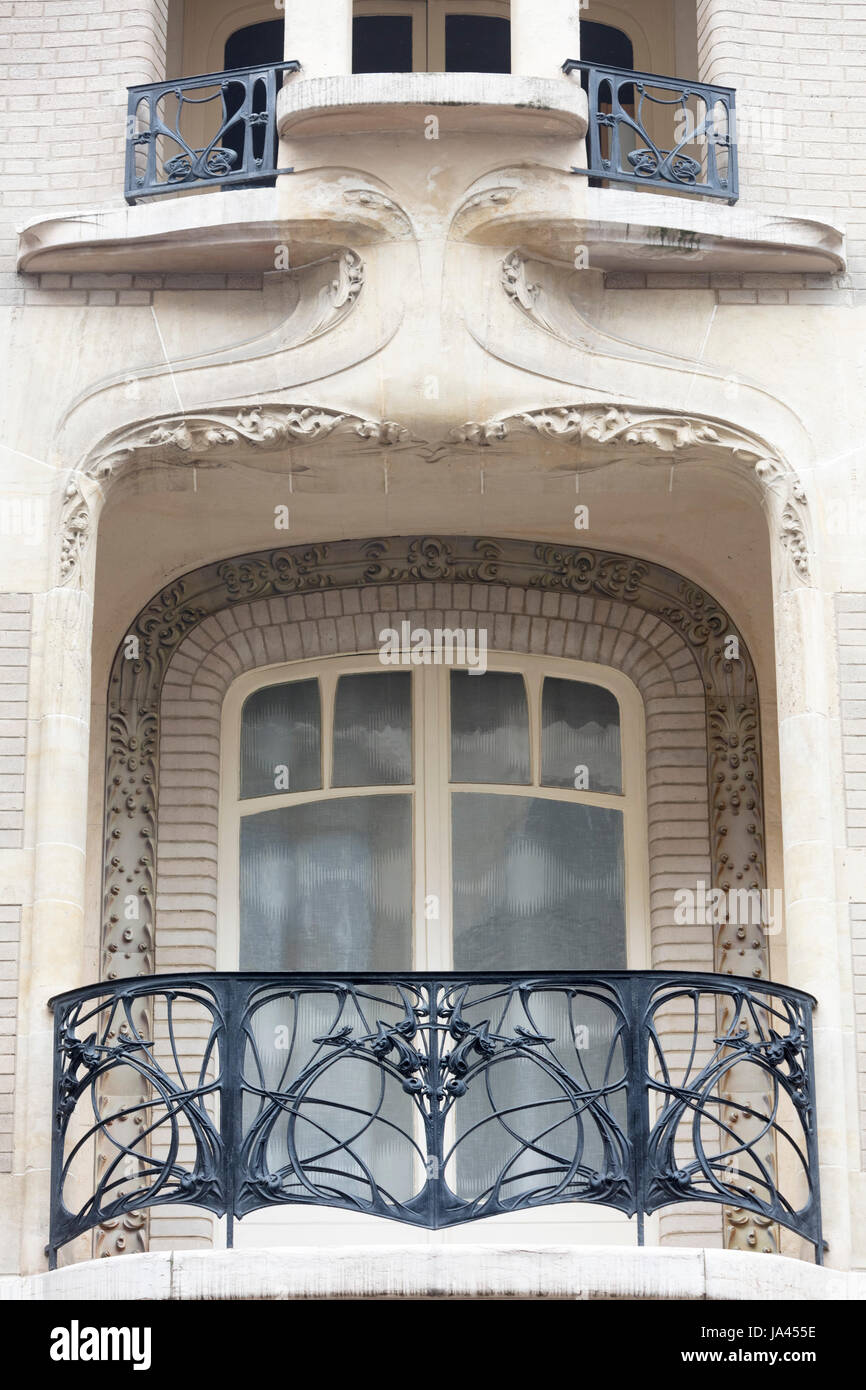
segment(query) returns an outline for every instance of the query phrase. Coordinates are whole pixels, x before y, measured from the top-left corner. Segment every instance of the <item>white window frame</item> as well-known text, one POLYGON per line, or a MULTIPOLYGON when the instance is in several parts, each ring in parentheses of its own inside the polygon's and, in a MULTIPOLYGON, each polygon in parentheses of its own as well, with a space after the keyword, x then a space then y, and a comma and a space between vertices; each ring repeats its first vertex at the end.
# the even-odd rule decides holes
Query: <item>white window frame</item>
POLYGON ((237 971, 239 955, 239 858, 240 822, 244 815, 308 802, 364 795, 409 795, 412 799, 412 836, 413 970, 447 970, 452 968, 451 792, 494 794, 568 801, 618 810, 622 813, 625 866, 626 949, 628 969, 647 969, 650 964, 649 880, 645 721, 641 695, 629 677, 607 666, 567 659, 503 652, 489 652, 487 669, 520 673, 525 681, 530 729, 530 784, 450 783, 449 666, 383 666, 377 653, 328 657, 256 668, 237 677, 225 695, 221 720, 217 969, 237 971), (354 673, 404 670, 412 674, 413 780, 412 784, 329 788, 333 742, 333 706, 337 677, 354 673), (314 677, 320 681, 322 713, 322 789, 295 793, 283 792, 258 798, 240 799, 240 753, 242 708, 247 698, 261 688, 314 677), (588 682, 610 690, 620 707, 622 793, 613 794, 540 786, 541 732, 541 691, 544 676, 588 682), (439 898, 439 919, 426 917, 425 902, 431 894, 439 898))

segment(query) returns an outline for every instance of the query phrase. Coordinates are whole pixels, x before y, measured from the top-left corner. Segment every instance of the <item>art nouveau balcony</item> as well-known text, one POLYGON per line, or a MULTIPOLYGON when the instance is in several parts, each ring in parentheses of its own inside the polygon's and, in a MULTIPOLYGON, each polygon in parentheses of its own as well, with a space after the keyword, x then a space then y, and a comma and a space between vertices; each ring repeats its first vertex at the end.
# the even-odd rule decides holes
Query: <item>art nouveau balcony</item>
POLYGON ((56 997, 50 1254, 53 1268, 63 1245, 100 1224, 166 1204, 196 1205, 226 1219, 226 1244, 232 1245, 233 1222, 258 1209, 312 1204, 434 1229, 559 1203, 602 1204, 635 1218, 637 1243, 644 1244, 644 1215, 682 1201, 733 1207, 759 1231, 780 1223, 822 1258, 810 997, 795 989, 709 973, 616 971, 599 974, 177 974, 99 983, 56 997))
POLYGON ((21 231, 18 265, 25 272, 271 271, 275 245, 285 245, 293 267, 315 258, 334 246, 407 238, 432 212, 452 238, 512 248, 518 243, 571 260, 579 243, 594 269, 617 270, 837 272, 845 268, 844 235, 826 223, 755 213, 747 195, 739 207, 735 92, 724 88, 566 58, 557 77, 495 72, 369 72, 309 78, 297 59, 129 88, 124 192, 127 208, 107 206, 96 213, 40 218, 21 231), (455 207, 420 207, 413 187, 385 196, 379 171, 384 159, 393 178, 391 143, 396 138, 427 140, 425 152, 447 149, 449 167, 466 170, 465 191, 455 207), (356 188, 345 188, 345 140, 352 141, 356 188), (512 152, 513 165, 503 165, 502 139, 512 152))

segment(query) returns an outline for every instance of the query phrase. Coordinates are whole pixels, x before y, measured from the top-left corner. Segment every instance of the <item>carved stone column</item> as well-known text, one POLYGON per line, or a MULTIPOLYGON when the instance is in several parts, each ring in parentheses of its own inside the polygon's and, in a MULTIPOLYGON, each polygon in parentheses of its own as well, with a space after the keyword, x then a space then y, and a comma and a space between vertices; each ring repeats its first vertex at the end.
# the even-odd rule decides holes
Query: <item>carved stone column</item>
POLYGON ((34 639, 31 706, 38 749, 35 826, 34 890, 25 1029, 28 1040, 22 1084, 32 1110, 28 1125, 30 1144, 27 1160, 22 1266, 25 1271, 43 1269, 50 1156, 50 1081, 53 1064, 53 1023, 46 1002, 51 996, 83 983, 86 945, 85 899, 91 655, 94 578, 92 558, 82 554, 81 539, 95 523, 104 498, 98 483, 83 479, 81 486, 70 484, 67 501, 75 500, 70 518, 70 546, 81 559, 74 585, 54 585, 34 599, 34 639))
POLYGON ((814 1018, 815 1065, 822 1215, 827 1265, 844 1269, 850 1265, 851 1219, 845 1102, 846 1045, 843 1030, 845 1002, 842 996, 843 972, 837 931, 835 858, 833 844, 833 783, 831 667, 825 623, 825 598, 820 586, 799 583, 801 564, 812 564, 805 535, 800 567, 785 542, 795 522, 790 497, 771 472, 766 479, 765 507, 771 520, 780 761, 788 971, 791 983, 814 994, 818 1002, 814 1018))

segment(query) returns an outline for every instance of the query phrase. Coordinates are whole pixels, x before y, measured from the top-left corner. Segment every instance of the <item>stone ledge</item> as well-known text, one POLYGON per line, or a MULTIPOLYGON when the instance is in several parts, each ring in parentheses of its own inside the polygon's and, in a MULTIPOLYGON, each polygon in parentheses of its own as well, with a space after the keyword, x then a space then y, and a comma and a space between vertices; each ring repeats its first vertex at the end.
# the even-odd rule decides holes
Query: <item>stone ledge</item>
POLYGON ((426 116, 435 114, 441 133, 548 136, 580 141, 587 129, 587 97, 577 81, 494 73, 372 73, 286 81, 277 98, 277 128, 282 139, 325 135, 414 133, 423 138, 426 116))
POLYGON ((236 1251, 181 1251, 133 1255, 90 1261, 49 1273, 0 1279, 0 1301, 108 1300, 238 1300, 269 1301, 353 1298, 423 1299, 430 1298, 625 1300, 852 1300, 866 1298, 866 1273, 823 1269, 788 1257, 721 1250, 643 1247, 529 1245, 503 1249, 484 1245, 450 1246, 444 1244, 425 1247, 389 1246, 300 1247, 236 1251))
POLYGON ((669 277, 726 272, 775 276, 775 285, 790 275, 792 287, 803 274, 838 275, 846 270, 845 234, 839 227, 816 220, 771 214, 749 205, 747 189, 737 206, 691 197, 617 187, 589 188, 579 175, 571 175, 571 187, 560 171, 540 170, 518 179, 518 171, 497 171, 498 183, 511 185, 508 198, 484 198, 493 191, 493 175, 484 176, 472 189, 477 195, 455 219, 455 228, 465 240, 545 255, 571 263, 576 245, 585 248, 588 266, 608 272, 669 273, 669 277))
MULTIPOLYGON (((774 287, 800 287, 803 275, 837 275, 846 268, 845 233, 829 223, 764 214, 743 203, 735 207, 641 190, 590 189, 579 175, 540 166, 535 170, 505 169, 490 172, 472 184, 460 207, 436 214, 443 237, 550 257, 572 264, 576 245, 585 248, 589 267, 610 272, 681 276, 683 288, 700 275, 723 272, 772 275, 774 287)), ((360 174, 355 188, 345 188, 345 175, 332 169, 327 179, 312 170, 282 177, 278 188, 205 192, 202 196, 164 197, 132 207, 120 205, 40 217, 27 224, 19 233, 18 268, 19 272, 114 275, 135 273, 256 274, 275 269, 275 247, 285 245, 290 266, 298 268, 340 246, 362 247, 384 241, 412 240, 416 233, 409 214, 360 174)), ((821 296, 821 288, 807 288, 800 293, 821 296)))

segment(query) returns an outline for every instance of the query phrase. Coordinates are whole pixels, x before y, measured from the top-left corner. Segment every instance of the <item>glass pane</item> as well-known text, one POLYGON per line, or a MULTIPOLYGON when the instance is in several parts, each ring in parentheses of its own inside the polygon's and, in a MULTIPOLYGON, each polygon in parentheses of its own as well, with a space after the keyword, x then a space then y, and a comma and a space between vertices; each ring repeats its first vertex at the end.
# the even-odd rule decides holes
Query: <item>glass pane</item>
POLYGON ((546 678, 543 687, 542 710, 542 785, 564 787, 607 793, 620 793, 622 789, 620 723, 619 703, 611 691, 598 685, 557 678, 546 678))
POLYGON ((411 676, 407 673, 364 673, 340 677, 337 686, 334 715, 334 751, 333 786, 404 785, 412 782, 411 711, 411 676))
POLYGON ((411 797, 405 794, 338 799, 280 808, 244 818, 241 824, 240 877, 240 969, 263 971, 301 971, 398 970, 411 968, 411 797))
POLYGON ((451 675, 451 780, 455 782, 476 782, 526 785, 530 780, 528 707, 524 682, 520 674, 488 671, 480 676, 455 670, 451 675))
POLYGON ((510 23, 508 19, 474 14, 447 14, 445 25, 446 72, 494 72, 507 73, 511 71, 510 34, 510 23))
POLYGON ((621 812, 577 803, 482 793, 454 793, 453 798, 454 957, 456 970, 615 970, 626 966, 625 935, 623 827, 621 812))
POLYGON ((353 73, 384 72, 412 72, 412 18, 408 15, 357 16, 353 20, 353 73))
POLYGON ((241 797, 246 798, 321 788, 320 717, 318 682, 314 679, 261 688, 249 697, 243 705, 241 739, 241 797))

